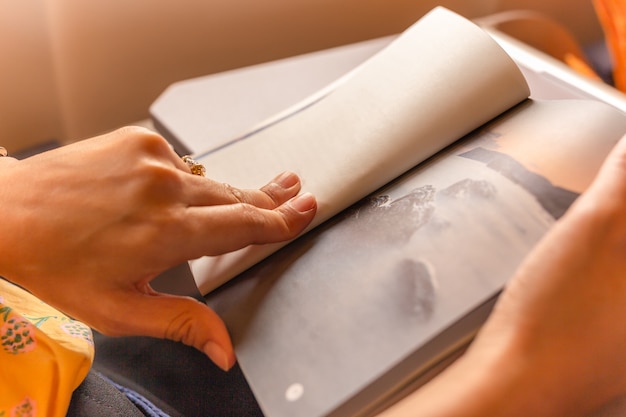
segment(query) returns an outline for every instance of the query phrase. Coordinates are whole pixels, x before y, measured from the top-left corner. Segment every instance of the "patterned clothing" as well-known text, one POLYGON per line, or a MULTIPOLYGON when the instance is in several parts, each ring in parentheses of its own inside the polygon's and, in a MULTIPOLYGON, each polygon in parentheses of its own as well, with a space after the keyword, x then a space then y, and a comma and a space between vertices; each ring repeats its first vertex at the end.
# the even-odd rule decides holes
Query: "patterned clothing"
POLYGON ((93 340, 91 330, 84 324, 68 317, 44 303, 26 291, 0 278, 0 417, 25 417, 35 416, 58 417, 65 416, 73 392, 84 379, 92 365, 94 354, 93 340))

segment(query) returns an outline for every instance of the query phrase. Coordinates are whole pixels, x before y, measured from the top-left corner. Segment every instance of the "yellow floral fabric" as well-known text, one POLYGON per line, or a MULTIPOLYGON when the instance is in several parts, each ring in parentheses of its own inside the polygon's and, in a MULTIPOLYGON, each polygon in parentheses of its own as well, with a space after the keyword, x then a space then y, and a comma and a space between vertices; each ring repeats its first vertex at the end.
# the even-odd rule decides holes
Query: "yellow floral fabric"
POLYGON ((86 376, 92 364, 94 355, 93 340, 91 330, 85 325, 62 314, 22 289, 0 278, 0 417, 19 417, 35 416, 58 417, 66 415, 72 393, 86 376))

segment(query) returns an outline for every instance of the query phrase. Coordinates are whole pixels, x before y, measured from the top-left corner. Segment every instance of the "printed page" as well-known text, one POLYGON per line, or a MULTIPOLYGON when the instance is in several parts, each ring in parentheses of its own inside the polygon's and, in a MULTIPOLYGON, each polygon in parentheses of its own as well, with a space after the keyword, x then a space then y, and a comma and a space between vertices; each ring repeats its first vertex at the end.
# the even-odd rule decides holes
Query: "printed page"
MULTIPOLYGON (((514 62, 490 36, 472 22, 440 6, 429 13, 384 49, 359 67, 343 80, 299 107, 239 138, 226 147, 198 157, 207 169, 207 176, 240 188, 258 188, 284 169, 294 171, 303 178, 303 191, 311 191, 318 198, 319 210, 311 229, 405 172, 460 138, 528 97, 529 91, 525 79, 514 62)), ((285 244, 252 246, 221 257, 207 257, 190 262, 200 290, 204 294, 246 269, 285 244)))
POLYGON ((364 411, 383 404, 395 393, 409 387, 446 354, 470 340, 490 311, 474 314, 490 301, 494 300, 525 256, 589 185, 606 156, 626 130, 626 115, 601 102, 574 100, 550 101, 526 101, 425 163, 396 179, 207 296, 207 303, 224 319, 233 339, 239 364, 265 414, 277 417, 333 417, 370 415, 364 411))

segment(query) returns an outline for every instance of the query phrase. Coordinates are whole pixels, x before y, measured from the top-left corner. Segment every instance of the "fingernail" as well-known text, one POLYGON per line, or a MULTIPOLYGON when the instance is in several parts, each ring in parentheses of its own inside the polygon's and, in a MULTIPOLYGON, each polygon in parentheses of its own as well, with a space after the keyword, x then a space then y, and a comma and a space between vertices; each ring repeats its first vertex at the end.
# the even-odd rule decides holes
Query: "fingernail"
POLYGON ((292 187, 299 182, 299 178, 294 172, 286 171, 277 176, 273 181, 283 188, 287 189, 292 187))
POLYGON ((316 200, 314 196, 310 192, 306 192, 297 196, 289 201, 289 205, 299 212, 304 213, 310 211, 316 207, 316 200))
POLYGON ((220 368, 225 371, 228 371, 232 366, 231 360, 229 360, 229 357, 222 347, 217 344, 213 342, 209 341, 205 345, 203 349, 204 353, 220 368))

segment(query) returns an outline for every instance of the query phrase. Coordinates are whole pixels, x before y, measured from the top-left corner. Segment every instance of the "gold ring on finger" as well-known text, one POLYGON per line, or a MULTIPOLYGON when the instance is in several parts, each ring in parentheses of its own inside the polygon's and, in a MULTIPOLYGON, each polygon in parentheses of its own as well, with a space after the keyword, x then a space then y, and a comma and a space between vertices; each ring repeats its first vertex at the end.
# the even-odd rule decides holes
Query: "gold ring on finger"
POLYGON ((206 169, 205 169, 204 165, 201 164, 197 162, 188 155, 186 155, 182 157, 183 162, 190 168, 192 174, 195 175, 201 176, 205 176, 206 169))

